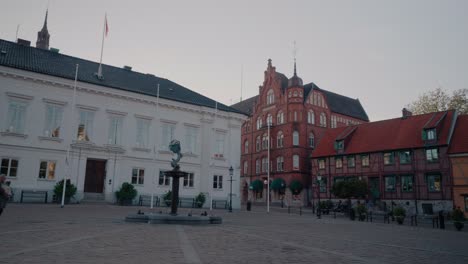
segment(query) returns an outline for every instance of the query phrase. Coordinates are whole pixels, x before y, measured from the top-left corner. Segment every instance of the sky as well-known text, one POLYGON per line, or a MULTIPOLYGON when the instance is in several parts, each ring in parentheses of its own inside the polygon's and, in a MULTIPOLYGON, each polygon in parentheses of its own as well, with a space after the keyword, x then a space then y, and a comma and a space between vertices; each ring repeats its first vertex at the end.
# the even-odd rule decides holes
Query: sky
POLYGON ((323 89, 354 98, 358 98, 372 121, 401 117, 401 109, 425 92, 441 87, 449 92, 468 87, 468 0, 373 0, 281 1, 245 0, 228 1, 212 0, 183 1, 65 0, 2 0, 0 6, 0 38, 14 42, 19 25, 18 37, 36 42, 38 32, 42 27, 46 9, 49 9, 48 24, 51 47, 60 49, 61 53, 99 62, 104 17, 106 12, 110 32, 104 43, 103 63, 119 67, 132 66, 134 71, 153 74, 173 81, 213 99, 228 105, 256 95, 263 79, 269 57, 278 71, 289 77, 293 74, 294 42, 296 42, 297 72, 305 83, 313 82, 323 89))

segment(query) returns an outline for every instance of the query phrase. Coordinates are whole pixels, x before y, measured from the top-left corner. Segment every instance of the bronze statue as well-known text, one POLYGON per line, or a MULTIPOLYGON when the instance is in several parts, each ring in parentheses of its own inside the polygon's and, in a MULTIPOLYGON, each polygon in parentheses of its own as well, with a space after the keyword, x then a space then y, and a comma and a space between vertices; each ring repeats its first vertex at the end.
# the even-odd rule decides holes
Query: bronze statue
POLYGON ((172 158, 171 165, 173 168, 173 170, 179 170, 180 168, 179 164, 178 164, 180 160, 183 156, 181 153, 181 150, 180 141, 176 140, 172 140, 170 143, 169 148, 175 155, 175 158, 172 158))

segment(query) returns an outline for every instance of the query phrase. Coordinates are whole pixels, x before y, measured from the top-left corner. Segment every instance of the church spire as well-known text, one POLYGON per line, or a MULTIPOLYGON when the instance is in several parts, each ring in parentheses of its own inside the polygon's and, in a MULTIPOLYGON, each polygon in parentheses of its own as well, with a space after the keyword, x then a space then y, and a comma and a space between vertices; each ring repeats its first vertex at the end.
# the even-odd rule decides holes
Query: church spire
POLYGON ((38 33, 37 41, 36 44, 36 48, 38 48, 48 50, 49 48, 49 44, 50 34, 48 33, 47 24, 48 14, 48 10, 47 8, 46 13, 43 28, 38 33))

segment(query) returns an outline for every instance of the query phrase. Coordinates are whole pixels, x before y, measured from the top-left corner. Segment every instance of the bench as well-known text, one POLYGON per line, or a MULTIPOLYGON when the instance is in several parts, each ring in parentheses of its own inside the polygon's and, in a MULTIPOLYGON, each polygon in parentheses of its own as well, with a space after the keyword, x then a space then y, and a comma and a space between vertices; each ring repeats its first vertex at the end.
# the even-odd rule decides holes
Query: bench
POLYGON ((216 209, 217 207, 226 209, 228 208, 228 201, 226 200, 212 200, 212 208, 216 209))
MULTIPOLYGON (((139 200, 138 202, 139 206, 147 206, 147 205, 151 206, 151 195, 141 195, 139 196, 139 200)), ((160 206, 160 198, 157 196, 153 196, 153 207, 156 206, 156 207, 160 206)))
POLYGON ((31 202, 42 202, 47 203, 48 199, 48 191, 44 191, 28 190, 22 190, 21 193, 20 203, 23 203, 24 200, 27 200, 31 202))
POLYGON ((195 200, 194 198, 186 197, 179 197, 179 207, 187 207, 194 208, 195 206, 195 200))

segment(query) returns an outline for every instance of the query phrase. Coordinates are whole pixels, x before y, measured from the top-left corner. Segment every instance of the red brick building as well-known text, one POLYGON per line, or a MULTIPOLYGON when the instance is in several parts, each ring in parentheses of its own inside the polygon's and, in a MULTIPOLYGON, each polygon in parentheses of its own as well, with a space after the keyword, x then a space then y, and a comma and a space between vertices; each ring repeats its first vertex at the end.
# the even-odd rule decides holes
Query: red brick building
MULTIPOLYGON (((304 85, 302 79, 297 76, 295 64, 294 67, 294 75, 289 79, 272 66, 271 60, 268 60, 268 65, 264 75, 263 85, 259 87, 259 94, 232 106, 250 116, 242 128, 241 181, 242 200, 252 199, 265 201, 264 191, 254 194, 249 189, 249 185, 256 179, 266 183, 268 166, 268 132, 270 136, 270 181, 279 178, 284 179, 287 188, 292 180, 299 180, 305 188, 301 195, 294 198, 305 202, 310 200, 310 156, 321 137, 330 128, 341 127, 368 122, 368 117, 359 100, 336 94, 322 89, 311 83, 304 85), (269 129, 267 123, 271 124, 269 129)), ((293 197, 286 187, 286 200, 290 201, 293 197)), ((280 199, 278 195, 272 192, 272 200, 280 199)))
POLYGON ((355 178, 359 178, 367 180, 370 191, 369 199, 384 201, 387 205, 400 204, 412 212, 423 213, 422 207, 432 207, 434 212, 441 210, 451 210, 453 205, 452 179, 451 166, 448 154, 448 150, 456 122, 457 115, 454 110, 413 116, 404 109, 402 118, 398 118, 327 130, 312 156, 312 169, 313 181, 319 174, 324 179, 320 183, 320 193, 316 189, 313 197, 317 199, 318 195, 323 199, 335 199, 329 190, 335 182, 355 178))

